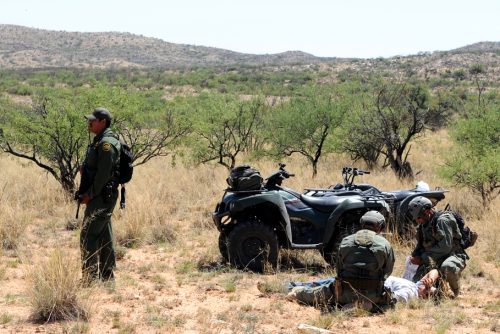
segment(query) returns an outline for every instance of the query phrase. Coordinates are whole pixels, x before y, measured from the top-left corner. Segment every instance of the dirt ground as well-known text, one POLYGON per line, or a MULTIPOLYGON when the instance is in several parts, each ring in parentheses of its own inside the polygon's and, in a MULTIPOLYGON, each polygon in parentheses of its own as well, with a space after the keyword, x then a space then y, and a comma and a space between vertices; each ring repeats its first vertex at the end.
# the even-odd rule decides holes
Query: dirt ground
MULTIPOLYGON (((464 275, 463 293, 458 299, 442 301, 438 306, 428 301, 399 306, 381 315, 353 314, 337 311, 327 313, 286 300, 280 288, 289 280, 308 280, 331 274, 319 255, 312 251, 287 254, 295 260, 295 268, 286 263, 276 273, 260 274, 238 271, 220 262, 216 247, 210 240, 216 240, 216 231, 207 227, 201 230, 186 228, 181 231, 184 239, 172 244, 142 246, 134 249, 125 249, 123 258, 118 261, 115 284, 102 284, 86 289, 91 306, 91 316, 89 321, 67 321, 51 323, 37 323, 30 320, 31 309, 28 301, 26 273, 33 258, 42 257, 52 247, 61 247, 70 259, 79 259, 77 232, 58 227, 49 233, 32 228, 30 241, 31 245, 29 252, 4 252, 1 257, 0 332, 5 333, 314 333, 310 330, 299 329, 300 324, 329 328, 332 332, 367 333, 381 332, 390 333, 483 333, 499 331, 500 291, 497 286, 498 269, 488 263, 478 264, 474 262, 464 275), (303 268, 296 264, 301 262, 310 262, 303 268), (46 235, 42 242, 38 241, 41 233, 46 235), (258 283, 262 286, 259 292, 258 283)), ((398 262, 396 271, 401 271, 402 263, 398 262)))

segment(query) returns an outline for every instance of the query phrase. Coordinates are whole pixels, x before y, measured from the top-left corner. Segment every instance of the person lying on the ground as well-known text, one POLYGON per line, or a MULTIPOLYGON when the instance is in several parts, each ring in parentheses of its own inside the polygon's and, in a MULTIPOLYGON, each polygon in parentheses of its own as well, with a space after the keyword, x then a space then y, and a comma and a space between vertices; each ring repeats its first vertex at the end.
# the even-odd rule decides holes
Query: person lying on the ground
MULTIPOLYGON (((288 300, 296 300, 300 303, 316 306, 324 306, 333 305, 335 300, 335 276, 323 279, 306 283, 300 282, 289 282, 288 287, 289 292, 287 298, 288 300)), ((384 287, 391 292, 392 297, 398 302, 402 302, 406 303, 413 299, 425 299, 434 294, 436 289, 434 285, 439 277, 439 272, 435 269, 428 272, 422 279, 415 283, 409 280, 400 277, 390 276, 384 281, 384 287)))

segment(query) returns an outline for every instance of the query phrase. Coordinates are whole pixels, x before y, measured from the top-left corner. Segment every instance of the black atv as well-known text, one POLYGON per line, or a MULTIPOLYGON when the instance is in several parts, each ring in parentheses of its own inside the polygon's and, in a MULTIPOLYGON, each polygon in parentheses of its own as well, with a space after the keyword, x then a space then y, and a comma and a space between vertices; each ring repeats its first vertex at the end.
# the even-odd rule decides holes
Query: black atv
POLYGON ((391 208, 390 223, 392 230, 396 232, 399 236, 409 238, 414 238, 416 230, 414 224, 408 215, 408 205, 411 200, 418 196, 423 196, 430 199, 434 205, 444 199, 446 190, 439 188, 431 190, 426 183, 420 181, 414 189, 402 190, 382 191, 370 184, 355 184, 354 180, 356 176, 362 176, 371 172, 352 167, 344 167, 342 170, 343 184, 339 184, 333 185, 325 189, 305 189, 305 195, 314 197, 343 196, 351 196, 357 194, 378 196, 382 196, 391 208))
MULTIPOLYGON (((219 232, 219 248, 224 259, 240 268, 262 272, 267 264, 276 268, 280 248, 299 249, 318 249, 329 264, 335 265, 339 244, 344 237, 359 230, 359 219, 368 210, 377 210, 386 216, 390 214, 390 209, 383 196, 359 193, 342 196, 310 196, 282 186, 282 181, 295 175, 285 170, 285 164, 279 164, 279 170, 268 177, 264 185, 247 190, 236 189, 232 187, 226 189, 221 201, 217 205, 213 214, 213 220, 219 232)), ((255 169, 252 173, 240 172, 242 184, 248 184, 255 174, 255 169)))

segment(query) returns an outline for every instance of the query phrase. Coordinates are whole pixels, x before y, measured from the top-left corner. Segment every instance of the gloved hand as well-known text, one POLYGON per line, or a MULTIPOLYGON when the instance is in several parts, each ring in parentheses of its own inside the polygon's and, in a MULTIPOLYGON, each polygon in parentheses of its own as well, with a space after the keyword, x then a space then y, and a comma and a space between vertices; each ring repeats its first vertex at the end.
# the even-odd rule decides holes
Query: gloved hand
POLYGON ((90 196, 88 194, 85 194, 81 195, 79 200, 81 204, 88 204, 91 200, 90 196))

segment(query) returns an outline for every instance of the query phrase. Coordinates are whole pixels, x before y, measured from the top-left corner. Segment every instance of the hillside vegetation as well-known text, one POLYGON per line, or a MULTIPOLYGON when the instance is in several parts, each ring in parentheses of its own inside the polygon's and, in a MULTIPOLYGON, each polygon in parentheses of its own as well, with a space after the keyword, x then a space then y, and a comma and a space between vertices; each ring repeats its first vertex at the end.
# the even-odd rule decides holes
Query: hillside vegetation
POLYGON ((11 25, 0 25, 0 68, 7 69, 92 68, 125 68, 132 67, 145 68, 152 67, 164 69, 202 67, 254 66, 271 65, 275 66, 294 65, 325 64, 337 71, 346 70, 369 72, 380 72, 387 71, 394 74, 411 71, 423 77, 431 77, 446 73, 450 73, 475 63, 481 63, 489 67, 497 77, 499 71, 500 42, 481 42, 449 51, 423 52, 414 56, 370 59, 350 59, 317 57, 300 51, 289 51, 277 54, 254 55, 235 52, 227 50, 202 46, 170 43, 159 39, 125 33, 108 32, 88 33, 44 30, 11 25))
POLYGON ((269 64, 287 64, 319 62, 321 59, 299 51, 293 51, 269 55, 259 55, 245 54, 222 49, 200 46, 170 43, 159 39, 135 35, 128 33, 105 32, 99 33, 86 33, 43 30, 10 25, 0 25, 0 67, 5 68, 50 68, 73 67, 77 68, 144 67, 176 68, 181 67, 216 66, 226 66, 239 64, 256 65, 269 64))

